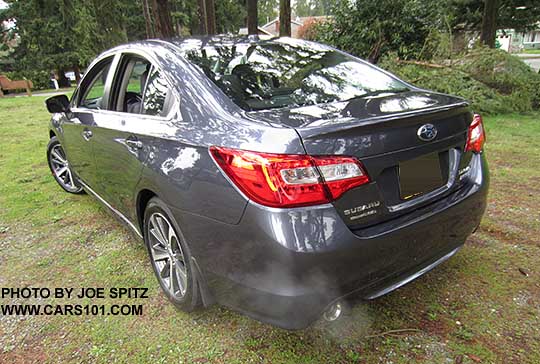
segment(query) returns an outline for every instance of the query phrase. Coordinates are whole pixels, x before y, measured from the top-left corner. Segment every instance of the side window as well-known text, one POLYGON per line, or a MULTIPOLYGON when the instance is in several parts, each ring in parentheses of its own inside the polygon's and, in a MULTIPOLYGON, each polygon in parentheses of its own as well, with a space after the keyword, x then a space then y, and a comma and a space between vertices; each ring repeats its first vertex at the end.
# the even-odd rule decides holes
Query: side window
POLYGON ((143 104, 142 113, 149 115, 164 116, 167 111, 165 105, 168 92, 168 87, 165 80, 157 69, 153 68, 149 75, 143 97, 143 104))
POLYGON ((115 110, 118 111, 132 113, 141 113, 143 92, 147 81, 151 65, 147 60, 135 55, 125 55, 121 64, 120 71, 120 75, 116 84, 119 86, 114 88, 119 90, 117 97, 113 102, 116 102, 115 110))
POLYGON ((94 75, 86 85, 82 85, 81 96, 79 107, 81 107, 98 110, 106 107, 103 99, 107 77, 114 57, 111 57, 101 62, 103 63, 97 65, 91 72, 95 71, 94 75))

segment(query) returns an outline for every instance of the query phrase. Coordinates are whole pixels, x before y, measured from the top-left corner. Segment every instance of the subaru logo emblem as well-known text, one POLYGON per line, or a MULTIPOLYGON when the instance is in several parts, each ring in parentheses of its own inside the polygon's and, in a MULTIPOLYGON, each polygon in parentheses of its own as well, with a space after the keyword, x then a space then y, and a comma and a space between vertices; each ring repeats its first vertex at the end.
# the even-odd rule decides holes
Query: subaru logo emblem
POLYGON ((418 129, 417 134, 420 140, 425 141, 430 141, 434 139, 437 135, 437 130, 435 126, 431 124, 427 124, 423 125, 418 129))

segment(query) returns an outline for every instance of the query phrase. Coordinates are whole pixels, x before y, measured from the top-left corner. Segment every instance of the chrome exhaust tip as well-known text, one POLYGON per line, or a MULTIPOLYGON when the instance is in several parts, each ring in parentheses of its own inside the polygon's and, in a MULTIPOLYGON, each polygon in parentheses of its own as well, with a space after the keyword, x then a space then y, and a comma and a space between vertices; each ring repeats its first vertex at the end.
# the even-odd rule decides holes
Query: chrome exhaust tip
POLYGON ((344 311, 344 305, 342 301, 338 301, 334 303, 323 313, 323 317, 326 321, 331 322, 335 321, 340 318, 342 314, 344 311))

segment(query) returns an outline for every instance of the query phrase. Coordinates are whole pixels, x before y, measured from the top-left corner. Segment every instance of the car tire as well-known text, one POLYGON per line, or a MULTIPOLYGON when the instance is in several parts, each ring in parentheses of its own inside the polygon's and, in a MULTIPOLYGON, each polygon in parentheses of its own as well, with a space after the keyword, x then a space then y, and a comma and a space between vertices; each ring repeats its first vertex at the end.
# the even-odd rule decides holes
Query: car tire
POLYGON ((56 136, 50 139, 47 148, 47 161, 52 174, 58 184, 67 192, 75 194, 81 194, 85 192, 82 186, 78 181, 68 162, 65 151, 56 136))
POLYGON ((144 215, 144 240, 153 270, 160 285, 167 298, 179 309, 190 312, 201 306, 201 299, 190 249, 179 227, 166 204, 157 197, 153 197, 148 203, 144 215))

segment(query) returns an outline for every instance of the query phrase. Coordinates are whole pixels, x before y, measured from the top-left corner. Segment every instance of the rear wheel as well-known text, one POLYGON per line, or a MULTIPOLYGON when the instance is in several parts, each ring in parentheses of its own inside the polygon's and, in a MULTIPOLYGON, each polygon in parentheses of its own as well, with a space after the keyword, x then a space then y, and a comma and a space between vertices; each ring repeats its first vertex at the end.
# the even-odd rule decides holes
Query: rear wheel
POLYGON ((192 311, 200 305, 200 299, 197 282, 192 268, 190 251, 185 240, 165 203, 154 196, 148 203, 144 218, 144 238, 154 272, 161 287, 169 300, 179 308, 185 311, 192 311))
POLYGON ((66 191, 70 193, 79 194, 84 193, 83 189, 76 179, 67 159, 65 152, 62 147, 62 146, 56 137, 52 137, 48 143, 47 154, 48 164, 53 175, 58 184, 66 191))

